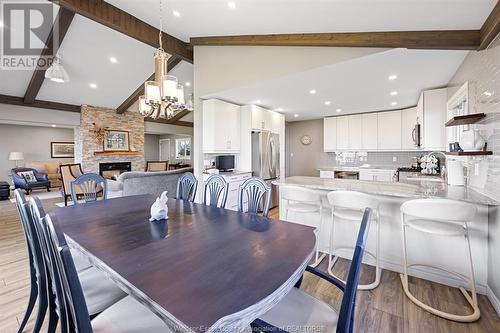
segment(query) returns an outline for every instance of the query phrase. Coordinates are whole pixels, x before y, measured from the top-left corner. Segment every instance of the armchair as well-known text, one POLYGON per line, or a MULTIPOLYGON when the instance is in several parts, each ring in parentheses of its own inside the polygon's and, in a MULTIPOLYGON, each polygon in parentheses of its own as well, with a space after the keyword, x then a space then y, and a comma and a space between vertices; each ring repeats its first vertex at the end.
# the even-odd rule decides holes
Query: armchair
POLYGON ((17 168, 11 169, 11 173, 14 184, 16 189, 24 189, 28 195, 33 189, 46 188, 49 192, 51 184, 49 180, 47 174, 41 173, 35 169, 31 168, 24 168, 21 167, 17 168), (27 172, 28 171, 32 171, 36 179, 36 182, 29 182, 19 173, 23 172, 27 172))

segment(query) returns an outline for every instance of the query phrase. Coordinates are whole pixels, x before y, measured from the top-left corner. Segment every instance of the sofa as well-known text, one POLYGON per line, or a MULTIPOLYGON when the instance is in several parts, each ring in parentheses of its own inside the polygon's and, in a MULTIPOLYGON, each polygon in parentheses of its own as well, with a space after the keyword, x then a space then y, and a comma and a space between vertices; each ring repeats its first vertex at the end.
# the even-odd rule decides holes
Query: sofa
POLYGON ((36 170, 32 168, 21 167, 19 168, 15 168, 11 170, 11 175, 16 189, 24 189, 26 192, 28 195, 32 190, 44 188, 50 191, 51 184, 48 178, 47 174, 41 173, 36 170), (32 171, 35 178, 34 182, 30 182, 20 173, 24 172, 28 172, 32 171))
POLYGON ((43 173, 47 175, 49 182, 50 180, 51 187, 55 187, 58 188, 62 186, 62 179, 60 171, 60 167, 61 163, 59 162, 27 162, 25 166, 36 170, 40 173, 43 173))
POLYGON ((187 168, 167 171, 148 172, 136 171, 122 173, 116 180, 108 180, 108 197, 133 196, 131 195, 150 194, 159 197, 163 191, 168 190, 168 197, 173 197, 176 195, 177 181, 182 174, 186 172, 194 172, 192 167, 187 168))

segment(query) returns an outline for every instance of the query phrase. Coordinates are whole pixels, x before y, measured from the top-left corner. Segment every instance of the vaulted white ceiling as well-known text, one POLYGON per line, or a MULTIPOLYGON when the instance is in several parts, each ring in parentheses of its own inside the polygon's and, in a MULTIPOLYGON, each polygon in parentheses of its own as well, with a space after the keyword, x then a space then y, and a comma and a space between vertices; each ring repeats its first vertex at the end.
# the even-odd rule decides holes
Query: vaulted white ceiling
POLYGON ((405 108, 416 105, 421 90, 446 86, 468 53, 467 51, 446 51, 393 49, 388 51, 377 53, 279 78, 208 95, 202 98, 218 98, 231 101, 241 105, 256 104, 278 111, 286 115, 287 121, 314 119, 327 116, 405 108), (389 81, 388 76, 396 74, 398 79, 389 81), (310 90, 315 90, 315 94, 310 94, 310 90), (395 91, 397 95, 390 95, 395 91), (398 105, 391 105, 394 101, 398 105), (336 109, 342 110, 339 114, 336 109), (296 119, 295 114, 299 115, 296 119))
MULTIPOLYGON (((170 34, 185 41, 191 37, 200 36, 249 34, 343 32, 409 30, 479 29, 496 3, 496 0, 231 0, 237 8, 232 9, 228 7, 228 0, 163 0, 163 14, 165 30, 170 34), (174 10, 179 12, 179 17, 172 14, 174 10)), ((159 7, 160 0, 106 0, 110 3, 154 26, 159 27, 160 14, 159 7)))

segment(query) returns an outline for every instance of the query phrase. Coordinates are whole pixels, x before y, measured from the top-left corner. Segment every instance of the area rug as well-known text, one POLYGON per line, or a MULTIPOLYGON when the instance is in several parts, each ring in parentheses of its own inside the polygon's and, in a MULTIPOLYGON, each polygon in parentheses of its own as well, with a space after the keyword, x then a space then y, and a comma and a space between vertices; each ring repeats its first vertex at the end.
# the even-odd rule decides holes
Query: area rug
MULTIPOLYGON (((31 192, 30 195, 26 195, 26 199, 29 200, 29 198, 33 197, 37 197, 41 200, 54 199, 58 198, 62 198, 61 192, 57 189, 53 189, 49 192, 43 191, 45 192, 39 191, 31 192)), ((11 198, 9 202, 16 203, 15 198, 11 198)))

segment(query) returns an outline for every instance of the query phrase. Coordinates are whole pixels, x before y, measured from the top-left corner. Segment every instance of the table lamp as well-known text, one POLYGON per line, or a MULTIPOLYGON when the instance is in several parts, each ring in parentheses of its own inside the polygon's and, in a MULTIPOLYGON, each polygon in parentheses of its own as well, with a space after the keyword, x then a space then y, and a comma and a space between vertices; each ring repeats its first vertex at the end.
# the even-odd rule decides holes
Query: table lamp
POLYGON ((9 160, 11 161, 15 161, 16 165, 16 168, 19 167, 18 162, 24 160, 24 156, 23 152, 10 152, 9 156, 9 160))

